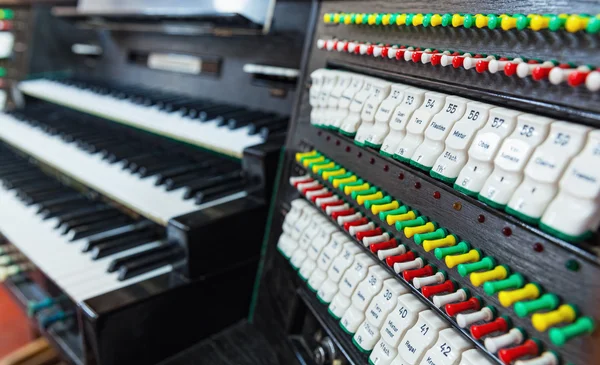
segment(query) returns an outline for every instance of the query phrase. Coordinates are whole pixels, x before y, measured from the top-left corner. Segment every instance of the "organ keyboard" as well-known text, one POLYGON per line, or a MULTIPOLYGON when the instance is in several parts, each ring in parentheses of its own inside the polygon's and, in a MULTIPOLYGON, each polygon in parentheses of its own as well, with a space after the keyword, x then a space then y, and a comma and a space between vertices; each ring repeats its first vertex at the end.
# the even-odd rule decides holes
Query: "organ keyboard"
POLYGON ((208 100, 200 100, 165 92, 159 93, 138 87, 109 84, 97 81, 39 79, 20 82, 19 89, 25 94, 86 112, 127 125, 215 151, 238 158, 242 157, 245 148, 265 142, 269 136, 284 133, 287 125, 286 119, 271 113, 249 110, 243 107, 223 104, 208 100))

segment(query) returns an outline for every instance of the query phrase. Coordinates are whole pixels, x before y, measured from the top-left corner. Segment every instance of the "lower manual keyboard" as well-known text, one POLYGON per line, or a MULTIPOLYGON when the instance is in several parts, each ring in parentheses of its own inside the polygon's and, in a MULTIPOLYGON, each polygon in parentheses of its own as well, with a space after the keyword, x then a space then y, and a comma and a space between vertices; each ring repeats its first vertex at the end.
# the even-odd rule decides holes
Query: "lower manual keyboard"
POLYGON ((150 221, 133 219, 104 203, 97 201, 61 184, 4 146, 0 146, 0 179, 4 185, 0 189, 0 232, 46 275, 75 301, 78 302, 172 271, 171 263, 179 258, 179 251, 165 241, 163 231, 150 221))

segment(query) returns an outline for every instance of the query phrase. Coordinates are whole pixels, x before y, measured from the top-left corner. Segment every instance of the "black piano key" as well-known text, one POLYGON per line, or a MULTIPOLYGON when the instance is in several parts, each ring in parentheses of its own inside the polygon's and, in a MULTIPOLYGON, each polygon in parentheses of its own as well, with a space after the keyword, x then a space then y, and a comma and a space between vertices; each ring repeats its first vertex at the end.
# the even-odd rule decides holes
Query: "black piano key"
POLYGON ((117 271, 122 265, 136 261, 145 257, 154 255, 158 253, 163 253, 173 251, 175 245, 171 244, 163 244, 148 250, 140 252, 130 255, 118 258, 111 261, 107 268, 107 272, 111 273, 117 271))
POLYGON ((228 128, 233 130, 241 128, 246 126, 251 123, 263 120, 267 120, 273 118, 273 114, 262 113, 259 115, 251 115, 243 117, 238 117, 230 118, 227 123, 228 128))
POLYGON ((83 197, 79 196, 79 197, 73 199, 65 200, 58 202, 50 203, 52 204, 44 203, 40 204, 40 208, 39 213, 44 219, 52 218, 68 210, 72 210, 88 206, 92 203, 83 197))
POLYGON ((114 208, 102 203, 98 203, 93 205, 72 211, 65 212, 64 214, 57 216, 58 222, 54 228, 58 228, 65 223, 78 219, 82 218, 109 210, 114 210, 114 208))
POLYGON ((183 166, 189 163, 188 161, 181 159, 177 159, 173 160, 165 160, 152 164, 146 164, 145 166, 141 166, 136 170, 142 178, 145 178, 162 172, 168 170, 172 168, 183 166))
POLYGON ((233 113, 231 112, 245 110, 238 107, 224 105, 212 108, 208 108, 203 110, 198 113, 197 119, 203 122, 210 121, 224 114, 233 113))
POLYGON ((274 125, 262 127, 260 130, 260 136, 264 139, 268 139, 270 135, 282 133, 286 131, 288 127, 288 123, 286 122, 287 123, 282 123, 274 125))
POLYGON ((57 187, 59 188, 49 190, 32 193, 28 193, 18 192, 17 195, 24 204, 29 206, 41 202, 63 196, 67 194, 67 190, 63 187, 57 187))
POLYGON ((93 237, 88 240, 83 247, 82 250, 84 252, 88 251, 97 246, 102 244, 111 242, 115 240, 122 239, 126 239, 130 237, 134 236, 140 233, 150 231, 157 232, 156 227, 151 221, 143 221, 136 224, 129 229, 119 232, 113 234, 105 235, 98 237, 93 237))
POLYGON ((241 109, 239 110, 233 111, 229 113, 224 113, 216 117, 215 119, 218 126, 225 126, 227 123, 229 119, 231 119, 241 117, 245 117, 243 118, 259 115, 261 114, 261 112, 251 111, 245 109, 241 109))
MULTIPOLYGON (((182 157, 175 156, 164 153, 162 154, 154 153, 149 156, 143 157, 145 158, 136 159, 129 164, 127 168, 133 172, 138 172, 144 167, 146 168, 142 171, 146 174, 150 172, 154 166, 161 166, 169 163, 173 164, 177 164, 179 162, 178 160, 182 160, 182 157)), ((185 161, 180 161, 182 163, 185 163, 185 161)))
POLYGON ((195 204, 201 204, 213 200, 242 191, 245 187, 245 181, 241 179, 239 180, 233 181, 220 185, 215 186, 198 192, 195 196, 195 204))
POLYGON ((92 225, 96 223, 104 222, 113 218, 117 217, 122 216, 122 213, 114 209, 106 210, 91 215, 87 215, 83 217, 72 219, 67 222, 65 222, 60 226, 59 231, 60 234, 66 234, 72 230, 84 226, 88 226, 92 225))
POLYGON ((94 246, 91 251, 91 257, 94 259, 99 259, 136 247, 156 241, 160 236, 157 232, 151 229, 135 233, 126 237, 122 237, 100 244, 94 246))
POLYGON ((26 195, 46 192, 60 189, 65 187, 56 181, 48 179, 49 180, 41 180, 34 184, 27 186, 19 186, 19 191, 17 195, 22 194, 26 195))
POLYGON ((125 263, 119 267, 118 274, 118 279, 121 281, 126 280, 151 271, 170 264, 181 257, 181 251, 177 249, 173 249, 168 251, 156 253, 146 256, 134 261, 125 263))
POLYGON ((186 164, 188 165, 177 166, 173 167, 173 166, 159 173, 155 185, 158 186, 164 184, 167 179, 178 176, 196 172, 201 170, 206 169, 206 166, 201 164, 186 164))
POLYGON ((271 125, 275 125, 279 124, 283 122, 288 123, 286 122, 290 119, 287 117, 281 117, 277 116, 272 118, 259 121, 255 121, 251 123, 250 124, 248 128, 248 134, 251 135, 256 135, 254 134, 260 133, 260 129, 263 127, 271 125))
POLYGON ((153 159, 157 159, 158 157, 156 153, 152 152, 145 152, 132 157, 124 158, 122 161, 123 166, 122 167, 123 169, 127 169, 133 163, 140 161, 142 161, 149 158, 153 159))
POLYGON ((79 226, 73 229, 69 232, 70 240, 73 241, 84 238, 89 237, 93 235, 129 225, 132 219, 127 216, 122 215, 100 222, 92 223, 88 225, 79 226))
POLYGON ((225 185, 235 180, 241 179, 241 171, 235 171, 226 174, 215 176, 211 178, 201 178, 196 181, 186 184, 184 199, 190 199, 194 197, 198 192, 204 189, 208 189, 213 187, 217 185, 225 185))
POLYGON ((28 205, 33 205, 38 204, 40 209, 44 204, 51 203, 58 201, 62 201, 72 199, 79 198, 81 194, 74 192, 67 189, 62 189, 55 192, 49 192, 45 194, 41 194, 38 196, 30 196, 22 200, 28 205))

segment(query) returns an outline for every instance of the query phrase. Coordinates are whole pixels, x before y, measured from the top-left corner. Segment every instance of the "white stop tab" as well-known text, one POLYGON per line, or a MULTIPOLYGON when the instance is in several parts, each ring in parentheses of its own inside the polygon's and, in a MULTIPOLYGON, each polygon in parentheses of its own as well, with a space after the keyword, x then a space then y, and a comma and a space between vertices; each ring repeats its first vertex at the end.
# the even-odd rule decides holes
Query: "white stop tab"
POLYGON ((463 352, 459 365, 492 365, 495 363, 491 362, 485 355, 483 355, 480 351, 473 349, 463 352))
POLYGON ((284 219, 283 226, 283 231, 289 235, 291 235, 292 230, 295 223, 300 217, 304 208, 310 206, 304 199, 299 198, 292 201, 290 211, 286 215, 284 219))
POLYGON ((556 197, 550 204, 541 219, 541 227, 551 233, 568 239, 575 240, 583 238, 588 232, 596 230, 600 221, 600 168, 600 130, 595 130, 589 133, 585 147, 569 164, 559 184, 559 191, 556 197))
POLYGON ((588 133, 592 128, 562 121, 552 123, 548 137, 534 152, 524 170, 524 180, 515 191, 508 203, 506 210, 511 214, 531 223, 537 223, 550 202, 557 192, 559 180, 571 159, 582 150, 588 133))
POLYGON ((428 350, 421 361, 420 365, 457 365, 461 358, 463 353, 464 352, 472 348, 471 343, 464 338, 460 333, 454 329, 449 328, 440 331, 438 340, 432 348, 428 350))
POLYGON ((367 100, 374 92, 373 83, 378 80, 370 77, 364 77, 364 81, 363 86, 360 91, 356 93, 349 107, 349 112, 342 122, 339 131, 344 134, 350 136, 354 136, 356 133, 361 122, 361 114, 367 100))
POLYGON ((375 345, 369 357, 370 364, 377 365, 390 365, 394 359, 397 355, 397 348, 388 344, 381 338, 375 345))
POLYGON ((406 132, 406 127, 414 111, 418 109, 423 103, 426 91, 427 90, 411 87, 404 91, 404 97, 400 105, 393 111, 389 124, 389 132, 382 142, 380 153, 387 156, 392 156, 397 149, 399 144, 405 136, 406 132))
POLYGON ((324 247, 322 251, 317 260, 317 264, 320 269, 326 272, 335 258, 341 253, 345 243, 351 243, 342 232, 336 232, 331 235, 331 240, 328 245, 324 247))
POLYGON ((288 234, 284 233, 283 232, 278 241, 277 247, 282 254, 287 258, 290 258, 294 251, 298 248, 298 244, 297 241, 293 240, 288 234))
POLYGON ((411 328, 417 321, 419 313, 427 309, 427 306, 413 294, 409 293, 398 297, 397 303, 395 307, 385 320, 380 332, 382 339, 395 348, 397 348, 401 339, 409 328, 411 328))
POLYGON ((310 258, 316 262, 321 252, 324 248, 331 241, 333 233, 339 232, 338 228, 334 225, 329 222, 325 222, 327 223, 322 224, 318 232, 316 237, 311 242, 307 250, 308 256, 310 258))
POLYGON ((313 217, 322 214, 311 206, 307 205, 302 210, 301 216, 296 221, 293 225, 293 230, 289 233, 293 240, 299 240, 304 231, 309 225, 313 217))
POLYGON ((522 180, 525 166, 536 147, 547 137, 552 119, 531 114, 523 114, 518 117, 517 126, 511 135, 505 139, 494 161, 494 170, 488 178, 481 189, 479 198, 489 204, 498 208, 504 207, 522 180))
POLYGON ((393 157, 405 162, 408 162, 413 155, 417 146, 421 144, 423 140, 423 133, 428 126, 435 115, 442 110, 445 102, 446 95, 444 94, 433 92, 427 92, 424 97, 424 101, 420 108, 414 112, 406 127, 406 136, 400 141, 393 157))
MULTIPOLYGON (((375 148, 379 148, 383 140, 388 133, 389 129, 389 122, 395 109, 400 105, 404 97, 404 91, 409 87, 402 84, 392 84, 389 95, 379 106, 374 118, 374 124, 372 124, 370 130, 365 132, 367 136, 364 142, 367 145, 375 148)), ((362 124, 356 138, 358 139, 361 134, 362 124)))
POLYGON ((333 70, 328 70, 324 69, 323 73, 321 85, 319 89, 318 97, 317 106, 312 109, 311 114, 311 123, 317 125, 322 125, 330 93, 333 88, 337 82, 338 72, 333 70))
POLYGON ((475 196, 478 194, 493 169, 493 161, 504 139, 514 130, 517 123, 517 116, 522 113, 514 110, 503 108, 494 108, 490 110, 489 117, 485 125, 476 135, 468 151, 468 161, 459 174, 456 180, 454 188, 468 195, 475 196))
POLYGON ((328 70, 324 69, 317 69, 311 73, 310 78, 311 76, 311 86, 309 92, 309 102, 311 107, 315 108, 319 106, 319 100, 320 90, 322 86, 324 77, 328 70))
POLYGON ((411 159, 411 164, 415 165, 420 168, 429 171, 439 156, 443 151, 444 147, 444 142, 454 124, 464 115, 469 100, 455 96, 446 96, 445 104, 440 112, 433 117, 431 122, 424 132, 424 140, 416 149, 411 159))
POLYGON ((438 337, 439 332, 444 329, 449 325, 430 309, 419 313, 419 317, 415 325, 410 329, 406 333, 400 342, 399 347, 399 352, 398 356, 402 358, 407 365, 417 365, 427 350, 434 344, 438 337))
POLYGON ((382 289, 383 281, 389 279, 390 277, 386 270, 379 266, 376 265, 369 268, 367 277, 359 283, 351 298, 352 304, 344 314, 339 323, 346 332, 353 333, 357 330, 359 325, 364 321, 366 309, 375 295, 382 289))
POLYGON ((307 227, 303 232, 300 239, 298 241, 298 247, 291 256, 290 261, 291 265, 295 268, 299 269, 308 255, 308 249, 309 245, 318 233, 321 225, 327 222, 326 218, 325 218, 318 212, 315 214, 311 214, 311 218, 310 222, 307 227))
POLYGON ((327 271, 327 278, 323 284, 318 289, 317 296, 320 301, 324 303, 330 303, 334 296, 339 291, 339 282, 346 271, 352 264, 354 261, 355 256, 362 252, 362 251, 357 245, 352 242, 343 243, 342 253, 333 260, 327 271))
POLYGON ((361 113, 361 123, 357 131, 355 138, 355 143, 359 145, 364 145, 367 138, 371 135, 375 121, 375 115, 382 102, 386 99, 390 92, 391 84, 390 82, 384 80, 376 79, 373 83, 373 92, 370 97, 366 101, 364 107, 361 113))
POLYGON ((467 103, 466 110, 461 119, 455 123, 445 140, 445 147, 435 162, 430 173, 433 177, 452 184, 456 179, 460 171, 466 163, 468 158, 467 151, 476 133, 483 125, 488 118, 489 112, 493 107, 493 105, 472 101, 467 103))
POLYGON ((356 74, 352 74, 351 84, 343 91, 339 101, 337 110, 331 115, 330 120, 330 127, 337 129, 341 126, 343 120, 348 116, 349 112, 349 108, 356 94, 363 88, 365 77, 361 75, 356 74))
POLYGON ((363 352, 368 352, 372 350, 379 339, 380 338, 379 329, 366 320, 364 320, 355 333, 352 340, 355 345, 363 352))
POLYGON ((359 283, 367 276, 369 268, 370 267, 376 264, 375 261, 366 254, 362 253, 355 256, 354 261, 352 265, 344 274, 341 279, 339 283, 339 292, 349 298, 351 297, 359 283))
POLYGON ((395 279, 388 279, 383 282, 383 288, 374 298, 369 305, 366 311, 366 319, 379 330, 382 326, 389 313, 394 309, 398 302, 398 297, 409 292, 408 288, 401 284, 395 279))
POLYGON ((345 90, 351 86, 351 83, 353 74, 349 72, 341 71, 335 71, 338 73, 337 82, 331 90, 328 97, 327 106, 323 112, 323 116, 321 121, 323 126, 328 126, 332 124, 339 112, 339 105, 342 95, 345 90))

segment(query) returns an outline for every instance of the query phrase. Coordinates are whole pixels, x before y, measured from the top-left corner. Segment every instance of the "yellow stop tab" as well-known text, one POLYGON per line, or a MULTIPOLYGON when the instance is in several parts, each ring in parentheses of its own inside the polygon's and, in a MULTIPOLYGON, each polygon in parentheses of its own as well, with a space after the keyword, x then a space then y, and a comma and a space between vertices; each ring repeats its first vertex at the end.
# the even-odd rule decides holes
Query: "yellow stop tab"
POLYGON ((478 249, 474 249, 464 254, 447 256, 445 258, 445 262, 448 267, 452 268, 460 264, 474 262, 481 260, 481 253, 478 249))
POLYGON ((312 168, 313 173, 317 173, 321 170, 326 169, 333 168, 335 167, 335 163, 333 162, 329 162, 331 163, 315 165, 312 168))
POLYGON ((383 198, 383 194, 380 192, 378 192, 373 194, 367 195, 359 195, 356 199, 356 201, 361 205, 365 203, 363 202, 370 200, 381 199, 383 198))
POLYGON ((562 305, 557 309, 553 311, 546 313, 535 313, 532 317, 532 324, 534 328, 540 332, 544 332, 549 328, 562 323, 571 323, 575 320, 577 316, 577 312, 575 308, 571 305, 565 304, 567 305, 562 305))
POLYGON ((310 158, 306 158, 302 160, 302 164, 304 167, 308 167, 311 163, 317 163, 326 161, 324 156, 317 156, 319 157, 310 158))
POLYGON ((360 185, 354 186, 345 186, 344 188, 344 192, 346 195, 350 195, 353 191, 359 191, 366 190, 370 188, 370 185, 367 183, 365 183, 360 185))
POLYGON ((437 227, 435 223, 433 222, 427 222, 426 224, 419 226, 412 227, 408 227, 404 228, 403 232, 407 238, 412 238, 415 234, 419 234, 433 232, 437 227))
POLYGON ((334 187, 334 188, 338 188, 340 184, 344 183, 348 183, 357 181, 357 179, 356 175, 353 175, 353 176, 345 178, 337 179, 333 179, 332 183, 334 187))
POLYGON ((470 275, 470 279, 471 283, 475 286, 480 286, 489 281, 497 280, 501 280, 505 279, 508 275, 509 271, 504 265, 500 265, 489 271, 472 273, 470 275))
POLYGON ((373 214, 378 214, 381 212, 396 209, 398 209, 400 205, 398 201, 393 201, 386 204, 374 205, 370 208, 373 214))
POLYGON ((455 235, 451 234, 443 238, 434 240, 424 240, 422 244, 425 251, 427 252, 437 249, 435 248, 447 247, 456 245, 457 241, 457 239, 455 235))
POLYGON ((509 307, 513 304, 519 301, 536 299, 540 296, 541 292, 541 288, 536 284, 531 283, 526 285, 521 289, 509 291, 503 291, 499 292, 498 297, 501 304, 505 307, 509 307))
POLYGON ((302 158, 313 156, 315 156, 317 155, 317 151, 315 150, 311 150, 313 151, 305 152, 300 152, 296 153, 295 157, 297 162, 300 162, 302 158))
POLYGON ((340 169, 333 171, 327 171, 323 172, 321 176, 322 176, 323 179, 328 180, 329 178, 333 176, 337 176, 345 174, 347 172, 344 168, 340 168, 340 169))
POLYGON ((417 215, 418 217, 418 212, 413 210, 410 211, 404 214, 393 215, 389 215, 386 217, 386 221, 389 225, 393 225, 398 221, 404 221, 416 219, 417 215))

